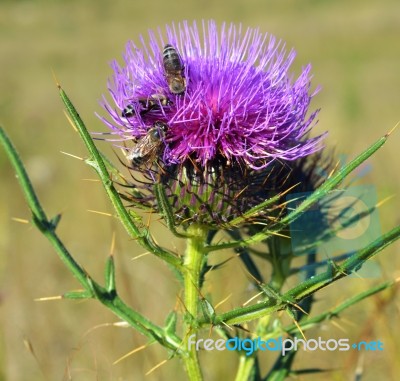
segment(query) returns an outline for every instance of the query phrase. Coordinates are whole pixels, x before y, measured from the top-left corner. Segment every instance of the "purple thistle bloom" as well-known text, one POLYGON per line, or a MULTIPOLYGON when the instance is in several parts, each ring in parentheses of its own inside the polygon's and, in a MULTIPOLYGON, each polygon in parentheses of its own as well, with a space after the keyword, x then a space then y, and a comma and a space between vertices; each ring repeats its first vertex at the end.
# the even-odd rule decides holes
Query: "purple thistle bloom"
POLYGON ((142 36, 140 48, 131 41, 126 47, 125 66, 121 67, 117 62, 113 62, 114 77, 109 84, 109 90, 118 109, 114 110, 105 100, 104 106, 112 117, 112 122, 102 119, 122 141, 143 138, 158 120, 168 125, 159 156, 166 167, 176 164, 190 165, 203 170, 223 161, 228 166, 238 166, 256 170, 265 168, 276 160, 290 161, 307 156, 321 148, 321 141, 325 134, 312 138, 307 135, 315 123, 316 111, 307 116, 310 102, 315 93, 310 93, 310 65, 306 66, 295 81, 287 73, 296 55, 293 50, 286 54, 283 43, 255 29, 242 30, 241 26, 222 24, 220 31, 214 21, 204 22, 200 31, 194 22, 191 26, 186 22, 166 28, 166 40, 158 30, 158 38, 153 32, 149 32, 150 40, 147 46, 142 36), (183 65, 182 76, 186 82, 186 90, 181 94, 174 94, 170 91, 163 65, 162 48, 167 44, 171 44, 179 54, 183 65))
MULTIPOLYGON (((122 67, 116 62, 112 63, 114 75, 108 86, 116 109, 104 100, 103 104, 113 120, 102 119, 112 130, 118 141, 133 141, 133 148, 125 151, 133 181, 126 180, 128 193, 125 197, 134 205, 162 212, 154 185, 162 184, 176 223, 186 228, 194 221, 214 228, 238 226, 235 217, 242 217, 249 209, 310 177, 308 187, 314 188, 316 181, 309 176, 308 166, 320 163, 319 151, 324 134, 310 139, 309 134, 316 121, 317 110, 307 116, 310 102, 315 92, 310 94, 310 65, 306 66, 295 81, 287 74, 295 56, 294 50, 286 55, 283 43, 254 29, 243 31, 240 26, 222 24, 219 31, 214 21, 204 22, 200 31, 194 22, 191 26, 186 22, 166 28, 166 39, 160 30, 157 35, 150 31, 148 46, 142 36, 140 48, 132 42, 128 43, 124 59, 126 65, 122 67)), ((240 225, 250 225, 259 222, 262 227, 274 222, 273 216, 280 215, 284 204, 278 202, 252 216, 241 220, 240 225)))

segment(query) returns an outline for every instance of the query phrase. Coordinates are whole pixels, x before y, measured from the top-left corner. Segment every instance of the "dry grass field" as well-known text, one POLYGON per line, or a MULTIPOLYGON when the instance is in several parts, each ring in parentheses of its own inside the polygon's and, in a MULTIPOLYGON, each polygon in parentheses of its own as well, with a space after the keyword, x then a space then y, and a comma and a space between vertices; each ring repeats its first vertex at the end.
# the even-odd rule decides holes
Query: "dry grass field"
MULTIPOLYGON (((311 106, 321 109, 316 132, 330 131, 325 144, 351 159, 400 121, 400 2, 396 0, 375 1, 371 0, 230 0, 214 1, 176 0, 129 1, 83 0, 55 1, 1 0, 0 8, 0 123, 7 131, 20 151, 39 196, 49 216, 62 212, 59 233, 67 247, 95 278, 101 279, 114 232, 116 236, 115 253, 119 288, 124 299, 138 310, 160 324, 176 302, 178 286, 166 266, 150 255, 133 261, 144 250, 128 239, 118 220, 89 211, 111 212, 111 206, 99 183, 86 180, 95 178, 94 172, 81 161, 63 155, 61 151, 85 157, 85 147, 66 120, 53 78, 52 70, 68 93, 91 131, 102 131, 106 129, 93 113, 102 111, 98 101, 106 91, 106 82, 111 73, 109 63, 114 59, 121 61, 126 42, 172 21, 210 19, 241 23, 275 35, 297 50, 294 72, 311 61, 313 67, 313 85, 323 87, 311 106)), ((173 359, 148 376, 143 375, 168 355, 155 344, 114 366, 113 361, 146 342, 144 338, 129 329, 110 326, 117 319, 95 301, 77 302, 62 300, 38 302, 37 298, 59 295, 79 285, 64 267, 45 238, 31 225, 18 222, 13 218, 29 219, 30 215, 8 160, 0 149, 0 309, 0 381, 102 380, 186 380, 179 360, 173 359)), ((299 353, 297 367, 324 367, 332 370, 322 376, 327 380, 352 380, 356 366, 362 364, 364 380, 396 380, 400 371, 399 297, 384 292, 348 310, 335 325, 328 323, 322 327, 324 336, 359 338, 384 341, 384 352, 299 353)), ((379 199, 394 196, 380 208, 382 233, 400 223, 400 159, 400 131, 396 131, 383 148, 369 161, 372 169, 362 181, 376 186, 379 199)), ((400 277, 399 244, 395 244, 380 255, 381 279, 345 279, 319 293, 321 311, 384 279, 400 277)), ((238 262, 232 261, 222 271, 214 273, 207 287, 221 300, 233 291, 238 300, 247 300, 246 275, 238 262)), ((207 363, 206 380, 233 380, 236 368, 235 353, 202 353, 202 362, 207 363)), ((180 240, 171 237, 159 221, 152 221, 152 229, 159 242, 182 253, 184 247, 180 240)), ((113 159, 114 155, 105 142, 99 142, 99 147, 113 159)), ((266 355, 263 367, 267 369, 274 359, 266 355)), ((320 380, 321 374, 297 379, 320 380)), ((309 334, 317 336, 322 333, 317 330, 309 334)))

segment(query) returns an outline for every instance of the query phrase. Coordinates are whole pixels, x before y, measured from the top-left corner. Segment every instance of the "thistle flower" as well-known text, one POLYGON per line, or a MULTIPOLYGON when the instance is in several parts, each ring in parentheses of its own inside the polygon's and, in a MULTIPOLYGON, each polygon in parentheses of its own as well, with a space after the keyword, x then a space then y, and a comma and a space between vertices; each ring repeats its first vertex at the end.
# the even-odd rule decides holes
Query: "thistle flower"
POLYGON ((284 43, 254 29, 243 31, 241 26, 222 24, 219 31, 214 21, 204 22, 200 31, 194 22, 191 26, 186 22, 166 28, 166 40, 160 30, 157 35, 150 31, 148 46, 142 36, 140 48, 130 41, 127 46, 122 68, 116 61, 112 65, 114 72, 113 80, 109 82, 109 89, 117 110, 104 99, 104 106, 113 120, 102 119, 122 141, 134 141, 133 151, 127 151, 130 169, 145 176, 145 181, 135 185, 136 193, 139 189, 148 195, 141 194, 139 202, 146 201, 156 208, 156 203, 150 188, 156 182, 164 184, 178 219, 213 224, 226 223, 258 203, 271 193, 279 192, 284 181, 278 174, 284 166, 319 150, 324 134, 310 139, 309 134, 316 121, 317 110, 307 116, 310 102, 315 93, 310 93, 310 65, 306 66, 295 81, 287 72, 296 55, 293 50, 286 54, 284 43), (166 62, 174 52, 175 71, 171 73, 166 62), (175 91, 170 83, 173 76, 179 80, 179 88, 175 91), (162 131, 156 129, 157 124, 164 126, 162 131), (141 157, 141 162, 131 159, 141 157))

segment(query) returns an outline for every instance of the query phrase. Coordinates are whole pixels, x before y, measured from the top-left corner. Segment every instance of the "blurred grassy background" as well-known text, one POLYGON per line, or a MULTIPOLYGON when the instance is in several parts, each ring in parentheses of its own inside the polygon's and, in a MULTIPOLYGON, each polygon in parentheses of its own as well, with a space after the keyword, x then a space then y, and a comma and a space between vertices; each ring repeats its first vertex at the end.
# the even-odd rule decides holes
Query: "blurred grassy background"
MULTIPOLYGON (((93 210, 110 212, 111 208, 99 184, 83 180, 95 178, 93 172, 81 162, 61 154, 60 150, 85 157, 84 146, 66 121, 52 76, 52 69, 71 97, 91 131, 105 130, 93 113, 100 110, 98 101, 106 90, 106 80, 111 74, 109 63, 114 57, 120 61, 127 40, 172 21, 213 18, 219 21, 234 21, 274 34, 298 51, 295 70, 312 61, 314 86, 321 85, 323 89, 313 102, 314 108, 322 107, 318 131, 331 131, 325 143, 340 153, 353 157, 387 131, 399 120, 400 58, 400 2, 396 0, 375 1, 371 0, 296 0, 166 1, 154 0, 150 2, 73 0, 65 1, 2 1, 0 6, 0 123, 5 127, 20 151, 48 215, 64 214, 58 231, 67 246, 88 271, 100 280, 105 259, 109 252, 113 231, 117 238, 116 259, 122 296, 140 311, 160 323, 176 302, 177 284, 170 279, 168 269, 150 256, 130 261, 143 251, 127 238, 118 221, 87 212, 93 210)), ((12 221, 13 217, 29 219, 29 214, 5 154, 0 152, 1 183, 0 192, 0 299, 1 303, 0 354, 0 380, 185 380, 178 360, 172 360, 148 377, 142 375, 167 356, 163 350, 153 346, 114 366, 113 361, 144 342, 144 338, 124 328, 97 326, 117 320, 94 301, 80 303, 68 301, 34 302, 35 298, 60 294, 77 287, 77 283, 64 268, 45 239, 32 226, 12 221), (23 342, 29 342, 34 350, 27 350, 23 342)), ((364 380, 395 380, 400 371, 398 326, 399 312, 398 297, 386 306, 382 295, 349 310, 340 322, 341 330, 331 324, 324 326, 326 337, 364 337, 385 342, 384 352, 364 352, 364 380)), ((399 223, 399 132, 395 132, 385 147, 370 160, 373 170, 365 180, 376 185, 379 197, 397 196, 380 208, 382 232, 399 223)), ((308 353, 300 352, 298 366, 338 369, 325 375, 326 380, 349 380, 359 360, 353 352, 337 353, 308 353)), ((239 276, 246 282, 246 276, 237 261, 231 261, 224 270, 213 275, 213 280, 224 283, 224 290, 210 281, 208 286, 222 299, 233 290, 242 302, 248 295, 238 285, 239 276)), ((207 380, 233 380, 235 355, 231 353, 203 353, 202 357, 207 366, 207 380)), ((346 297, 376 281, 352 280, 342 281, 319 295, 321 308, 337 304, 346 297)), ((399 276, 398 245, 390 248, 380 257, 384 279, 399 276)), ((182 243, 169 237, 158 222, 152 224, 159 241, 182 252, 182 243)), ((265 368, 272 362, 272 356, 265 356, 265 368)), ((307 380, 320 380, 318 375, 303 378, 307 380)), ((317 329, 312 337, 322 334, 317 329)))

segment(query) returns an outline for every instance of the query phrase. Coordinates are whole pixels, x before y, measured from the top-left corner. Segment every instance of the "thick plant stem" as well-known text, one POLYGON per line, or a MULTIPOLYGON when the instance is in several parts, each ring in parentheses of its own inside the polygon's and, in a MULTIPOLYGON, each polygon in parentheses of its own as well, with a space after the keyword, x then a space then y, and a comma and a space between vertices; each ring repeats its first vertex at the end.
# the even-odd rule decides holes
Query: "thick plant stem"
POLYGON ((190 380, 193 381, 203 380, 195 344, 198 329, 197 318, 199 306, 200 277, 205 255, 204 248, 206 242, 207 230, 204 226, 194 224, 189 227, 188 232, 187 246, 185 255, 184 266, 184 301, 187 315, 185 319, 186 330, 184 344, 189 354, 183 359, 190 380))
POLYGON ((252 374, 254 373, 255 359, 256 358, 249 356, 244 355, 246 354, 242 354, 240 357, 239 366, 235 379, 235 381, 249 381, 253 379, 252 374))

